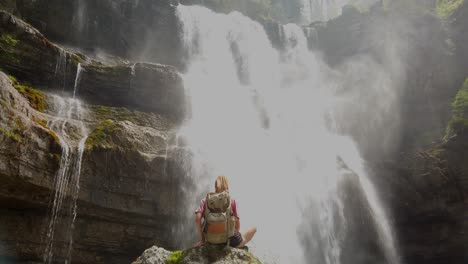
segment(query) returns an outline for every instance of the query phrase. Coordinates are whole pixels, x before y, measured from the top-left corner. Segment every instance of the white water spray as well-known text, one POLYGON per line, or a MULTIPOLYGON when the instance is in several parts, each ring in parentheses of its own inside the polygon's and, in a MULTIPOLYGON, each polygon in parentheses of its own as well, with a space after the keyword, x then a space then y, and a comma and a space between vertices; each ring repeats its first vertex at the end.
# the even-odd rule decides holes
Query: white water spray
POLYGON ((338 156, 358 175, 379 227, 379 232, 388 263, 398 264, 398 259, 390 229, 383 210, 361 164, 359 153, 350 139, 336 134, 334 120, 329 120, 335 103, 335 82, 328 80, 328 69, 308 50, 307 41, 301 29, 295 25, 283 26, 285 49, 282 53, 274 49, 261 26, 236 12, 227 15, 214 13, 205 8, 195 6, 189 7, 178 5, 177 14, 183 28, 183 40, 188 55, 188 69, 184 77, 185 86, 191 102, 191 118, 180 132, 180 136, 185 138, 193 153, 193 176, 199 188, 193 191, 193 197, 200 196, 199 192, 211 187, 216 175, 227 175, 231 183, 231 192, 238 201, 242 227, 259 226, 259 231, 252 242, 254 252, 268 263, 307 263, 298 236, 301 231, 298 227, 304 223, 304 213, 311 203, 319 204, 319 237, 313 239, 325 241, 323 247, 323 260, 328 264, 340 264, 342 234, 334 227, 337 220, 346 224, 343 214, 343 206, 338 196, 338 186, 342 173, 337 163, 338 156))
POLYGON ((43 258, 43 263, 52 263, 54 259, 53 251, 59 241, 56 240, 58 229, 62 226, 64 234, 61 234, 66 241, 60 241, 61 246, 66 248, 67 255, 65 261, 68 264, 71 260, 71 253, 73 242, 73 231, 76 217, 77 201, 80 187, 79 183, 81 171, 81 163, 88 132, 82 120, 87 113, 79 100, 71 98, 64 98, 57 95, 51 95, 51 114, 55 116, 47 125, 56 135, 62 148, 62 154, 60 160, 60 166, 55 178, 53 199, 51 200, 49 221, 45 236, 46 248, 43 258))

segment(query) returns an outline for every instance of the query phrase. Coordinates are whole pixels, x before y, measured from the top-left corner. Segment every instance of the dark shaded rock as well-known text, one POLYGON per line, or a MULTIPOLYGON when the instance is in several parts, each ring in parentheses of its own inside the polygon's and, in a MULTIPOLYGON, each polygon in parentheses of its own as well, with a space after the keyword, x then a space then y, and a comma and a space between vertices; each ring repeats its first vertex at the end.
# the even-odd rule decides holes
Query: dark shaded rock
POLYGON ((127 65, 109 66, 96 64, 84 65, 77 88, 77 95, 92 104, 112 106, 122 106, 139 109, 144 111, 160 113, 178 120, 183 119, 185 112, 185 95, 182 80, 174 67, 157 64, 137 63, 131 66, 127 65))
POLYGON ((128 0, 103 0, 99 1, 87 0, 70 0, 66 1, 60 0, 16 0, 15 3, 20 17, 38 29, 47 37, 57 42, 82 48, 91 53, 105 51, 116 55, 134 60, 141 60, 174 65, 181 65, 178 54, 180 44, 175 14, 174 1, 166 0, 142 0, 138 1, 128 0))
POLYGON ((182 120, 185 114, 185 97, 182 80, 174 67, 158 64, 138 63, 131 65, 126 64, 106 65, 88 58, 82 55, 69 52, 62 49, 49 41, 34 28, 12 15, 0 10, 0 27, 2 31, 0 39, 0 62, 2 68, 22 80, 47 90, 63 90, 74 93, 93 104, 112 106, 123 106, 167 115, 176 120, 182 120), (82 70, 79 71, 78 63, 82 63, 82 70))
MULTIPOLYGON (((68 61, 72 62, 65 65, 63 71, 71 76, 71 72, 76 73, 76 64, 84 59, 79 56, 68 53, 49 41, 38 31, 26 23, 11 14, 4 11, 0 11, 0 58, 1 68, 22 79, 37 85, 59 85, 56 83, 57 77, 57 66, 62 54, 68 61)), ((73 77, 69 76, 69 78, 62 81, 65 85, 69 87, 73 85, 73 77)))
POLYGON ((390 201, 396 222, 400 246, 405 263, 450 263, 459 264, 468 262, 468 255, 465 249, 468 242, 468 203, 467 199, 468 191, 468 169, 467 140, 466 135, 452 138, 448 142, 437 145, 429 149, 412 154, 405 155, 396 163, 378 167, 380 178, 379 182, 384 180, 393 194, 383 193, 390 201))

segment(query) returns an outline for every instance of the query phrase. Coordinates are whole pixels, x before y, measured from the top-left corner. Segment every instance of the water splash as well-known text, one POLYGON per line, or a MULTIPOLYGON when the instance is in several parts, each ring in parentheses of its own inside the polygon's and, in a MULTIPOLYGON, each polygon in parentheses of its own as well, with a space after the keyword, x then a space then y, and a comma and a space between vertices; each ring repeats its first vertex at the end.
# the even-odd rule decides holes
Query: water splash
POLYGON ((193 154, 191 175, 198 184, 198 188, 192 191, 192 198, 199 197, 201 192, 212 186, 212 182, 216 175, 223 174, 230 178, 232 191, 240 206, 242 226, 261 226, 252 244, 254 252, 269 263, 306 263, 314 261, 330 264, 339 264, 341 260, 341 243, 346 225, 343 209, 344 205, 339 197, 339 184, 344 173, 337 164, 338 156, 357 174, 378 223, 384 249, 389 263, 398 263, 396 251, 393 240, 387 219, 362 166, 359 153, 349 137, 341 136, 334 129, 336 120, 330 115, 337 101, 334 94, 338 84, 328 77, 333 74, 308 48, 307 40, 301 28, 292 24, 283 27, 284 51, 276 51, 261 26, 236 12, 227 15, 214 13, 203 7, 178 5, 177 14, 182 26, 182 39, 188 58, 187 71, 183 77, 191 105, 191 118, 180 131, 180 136, 185 139, 193 154), (313 256, 313 260, 306 260, 298 236, 305 212, 311 203, 319 205, 318 218, 319 237, 313 239, 324 241, 321 256, 313 256), (336 226, 336 221, 344 223, 339 231, 336 226))
POLYGON ((86 112, 79 100, 72 98, 66 98, 56 95, 51 95, 50 114, 53 115, 52 119, 47 125, 56 135, 62 148, 62 153, 60 161, 60 166, 55 178, 54 187, 54 194, 49 207, 50 209, 49 220, 46 232, 45 241, 46 247, 43 258, 43 263, 52 263, 54 260, 54 248, 60 242, 60 247, 64 244, 69 244, 65 246, 67 254, 65 263, 71 262, 71 253, 73 242, 73 232, 75 225, 77 204, 77 200, 80 188, 79 183, 81 171, 81 164, 85 143, 88 133, 87 129, 82 120, 85 116, 86 112), (58 234, 64 237, 57 241, 56 237, 59 228, 64 228, 63 234, 58 234), (64 239, 66 242, 59 241, 64 239))

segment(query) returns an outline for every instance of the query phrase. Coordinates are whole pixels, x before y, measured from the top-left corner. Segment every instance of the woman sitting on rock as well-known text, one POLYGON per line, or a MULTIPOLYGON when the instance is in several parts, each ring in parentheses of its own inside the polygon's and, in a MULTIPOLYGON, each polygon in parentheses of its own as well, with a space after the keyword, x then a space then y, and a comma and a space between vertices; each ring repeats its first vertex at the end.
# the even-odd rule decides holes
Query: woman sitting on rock
POLYGON ((196 217, 196 226, 201 240, 195 246, 201 246, 206 242, 212 244, 228 244, 228 246, 242 248, 252 239, 256 232, 256 228, 254 227, 249 229, 243 234, 240 233, 240 221, 236 202, 234 199, 230 199, 228 182, 226 176, 218 176, 215 182, 215 193, 209 193, 206 198, 202 199, 199 208, 195 211, 196 217), (202 226, 202 218, 203 220, 203 229, 202 226))

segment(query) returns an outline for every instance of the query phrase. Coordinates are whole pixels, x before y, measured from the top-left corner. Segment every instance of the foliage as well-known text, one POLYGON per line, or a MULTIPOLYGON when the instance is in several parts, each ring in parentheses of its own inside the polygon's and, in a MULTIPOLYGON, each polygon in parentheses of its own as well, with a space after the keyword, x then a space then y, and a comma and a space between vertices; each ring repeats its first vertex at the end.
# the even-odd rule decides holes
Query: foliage
POLYGON ((46 95, 43 93, 28 86, 18 84, 13 86, 17 89, 23 96, 27 98, 32 108, 42 112, 46 109, 47 102, 46 104, 46 95))
POLYGON ((124 107, 115 107, 103 106, 91 106, 92 111, 94 114, 97 120, 101 121, 106 120, 124 121, 126 120, 130 121, 135 124, 144 126, 148 124, 148 121, 143 117, 141 117, 141 113, 134 111, 128 109, 124 107))
POLYGON ((12 82, 13 87, 24 96, 28 100, 31 107, 41 112, 44 112, 47 108, 47 104, 46 95, 42 92, 32 88, 28 85, 22 84, 13 76, 12 75, 8 75, 8 76, 12 82))
POLYGON ((448 17, 457 9, 464 3, 464 0, 437 0, 436 10, 438 15, 443 18, 447 18, 448 17))
POLYGON ((452 119, 449 123, 447 130, 447 136, 450 136, 452 134, 457 134, 464 133, 468 132, 468 79, 466 79, 462 87, 458 92, 454 100, 451 105, 452 107, 452 111, 453 115, 452 119))
POLYGON ((12 139, 17 142, 21 142, 21 136, 17 133, 14 131, 8 130, 4 128, 0 128, 0 134, 2 134, 6 136, 8 138, 12 139))
POLYGON ((183 258, 183 251, 174 251, 169 257, 166 262, 168 264, 179 264, 183 258))
POLYGON ((111 120, 105 120, 99 124, 89 136, 86 141, 86 145, 89 149, 95 146, 108 147, 114 146, 114 142, 112 137, 113 133, 117 130, 117 125, 111 120))
POLYGON ((3 63, 11 63, 18 64, 19 62, 18 54, 14 51, 19 42, 15 37, 7 33, 3 33, 0 37, 0 61, 3 63))
POLYGON ((15 39, 12 35, 5 33, 1 35, 0 40, 2 42, 7 44, 11 46, 16 46, 18 44, 19 40, 15 39))

